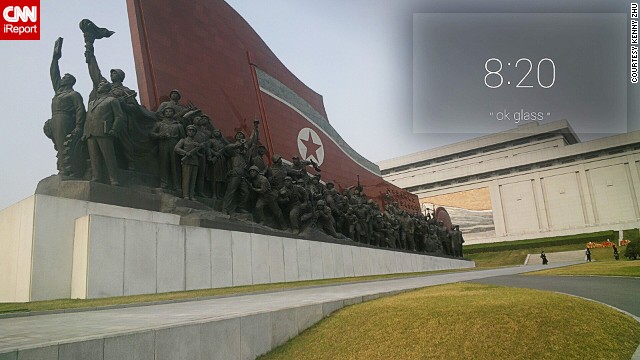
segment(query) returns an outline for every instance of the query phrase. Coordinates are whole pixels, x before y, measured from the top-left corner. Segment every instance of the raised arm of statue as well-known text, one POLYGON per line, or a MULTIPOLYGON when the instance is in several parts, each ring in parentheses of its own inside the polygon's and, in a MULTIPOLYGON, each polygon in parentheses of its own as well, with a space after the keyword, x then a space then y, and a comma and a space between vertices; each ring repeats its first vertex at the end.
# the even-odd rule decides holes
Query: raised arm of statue
POLYGON ((89 73, 93 83, 94 91, 102 79, 106 80, 101 73, 95 57, 93 44, 95 40, 111 36, 114 32, 107 29, 98 27, 91 21, 87 19, 83 19, 80 23, 79 26, 84 35, 85 45, 85 58, 89 69, 89 73))
POLYGON ((236 143, 230 143, 226 145, 225 146, 222 150, 221 153, 228 157, 232 156, 232 151, 244 146, 244 143, 238 142, 234 142, 236 143))
POLYGON ((256 145, 259 139, 259 126, 258 128, 259 121, 258 119, 254 119, 253 125, 254 124, 253 130, 249 139, 246 145, 248 149, 250 149, 256 145))
POLYGON ((50 75, 54 91, 57 92, 59 88, 61 79, 59 66, 58 62, 62 55, 62 48, 63 38, 59 37, 55 43, 54 48, 50 70, 50 75))
POLYGON ((96 90, 98 85, 101 81, 107 81, 102 75, 95 56, 94 51, 93 42, 86 42, 85 45, 85 55, 86 61, 88 65, 89 74, 93 84, 93 89, 96 90))

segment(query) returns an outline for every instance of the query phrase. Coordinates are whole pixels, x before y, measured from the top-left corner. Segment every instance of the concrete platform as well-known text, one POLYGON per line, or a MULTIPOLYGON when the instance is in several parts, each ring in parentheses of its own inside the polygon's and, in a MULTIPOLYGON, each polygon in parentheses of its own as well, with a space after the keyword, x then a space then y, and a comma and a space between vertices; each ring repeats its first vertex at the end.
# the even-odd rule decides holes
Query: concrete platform
POLYGON ((76 219, 96 215, 160 224, 177 226, 181 220, 179 215, 116 206, 93 202, 53 197, 44 195, 34 195, 5 209, 0 210, 0 271, 0 302, 21 302, 63 298, 69 298, 71 294, 71 285, 76 219))
POLYGON ((464 268, 475 267, 474 261, 380 248, 339 239, 329 242, 285 237, 273 229, 270 234, 233 230, 186 226, 179 215, 43 195, 34 195, 0 212, 0 281, 0 302, 21 302, 67 298, 95 298, 292 281, 464 268))
POLYGON ((568 265, 554 264, 549 266, 536 265, 476 271, 471 271, 389 280, 319 287, 205 300, 101 310, 4 318, 0 319, 0 360, 35 359, 144 359, 253 359, 290 339, 331 313, 345 306, 423 287, 526 272, 568 265))

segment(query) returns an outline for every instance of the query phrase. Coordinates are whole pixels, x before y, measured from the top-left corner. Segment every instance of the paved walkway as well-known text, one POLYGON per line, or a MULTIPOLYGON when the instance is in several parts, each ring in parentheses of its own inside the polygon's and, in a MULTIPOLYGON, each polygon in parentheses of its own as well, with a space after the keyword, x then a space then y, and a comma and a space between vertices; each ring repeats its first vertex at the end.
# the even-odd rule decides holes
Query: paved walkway
POLYGON ((500 276, 510 275, 562 266, 564 264, 555 264, 549 266, 535 265, 486 270, 462 272, 359 283, 335 285, 250 295, 245 295, 197 301, 181 302, 167 304, 55 314, 48 314, 0 319, 0 354, 22 350, 129 334, 152 329, 156 330, 191 324, 195 324, 287 309, 339 300, 344 300, 398 291, 403 291, 430 286, 500 276))

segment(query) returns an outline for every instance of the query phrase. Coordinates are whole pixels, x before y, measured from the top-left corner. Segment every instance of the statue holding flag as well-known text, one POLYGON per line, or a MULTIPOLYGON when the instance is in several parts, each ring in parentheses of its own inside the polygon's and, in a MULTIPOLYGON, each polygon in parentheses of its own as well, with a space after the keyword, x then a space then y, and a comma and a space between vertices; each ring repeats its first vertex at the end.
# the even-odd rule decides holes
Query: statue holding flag
MULTIPOLYGON (((155 144, 151 138, 150 134, 156 122, 155 114, 138 104, 136 99, 137 93, 122 84, 126 74, 120 69, 110 69, 111 88, 110 95, 118 99, 125 114, 125 122, 116 135, 116 152, 118 157, 128 170, 134 170, 137 163, 155 150, 155 144)), ((107 81, 102 74, 95 57, 94 46, 94 40, 111 37, 115 33, 105 28, 100 28, 88 19, 83 19, 79 25, 84 35, 85 45, 85 57, 93 85, 93 89, 88 100, 95 99, 98 85, 103 81, 107 81)))

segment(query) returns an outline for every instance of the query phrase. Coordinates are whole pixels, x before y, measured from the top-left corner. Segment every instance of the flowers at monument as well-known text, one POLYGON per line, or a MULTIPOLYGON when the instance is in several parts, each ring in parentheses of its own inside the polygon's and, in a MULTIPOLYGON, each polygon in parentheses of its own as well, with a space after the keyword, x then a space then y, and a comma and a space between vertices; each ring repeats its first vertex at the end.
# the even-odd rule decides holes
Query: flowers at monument
MULTIPOLYGON (((614 244, 615 246, 615 243, 607 240, 601 243, 593 242, 588 242, 587 244, 587 248, 592 249, 596 248, 600 248, 613 247, 614 244)), ((630 241, 631 240, 621 240, 619 246, 626 246, 630 241)))

